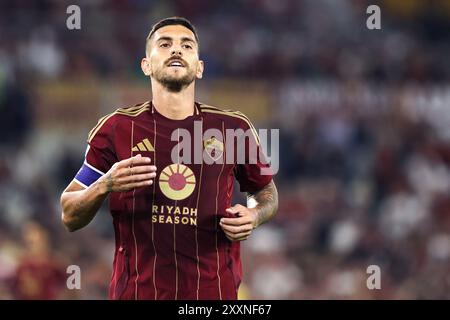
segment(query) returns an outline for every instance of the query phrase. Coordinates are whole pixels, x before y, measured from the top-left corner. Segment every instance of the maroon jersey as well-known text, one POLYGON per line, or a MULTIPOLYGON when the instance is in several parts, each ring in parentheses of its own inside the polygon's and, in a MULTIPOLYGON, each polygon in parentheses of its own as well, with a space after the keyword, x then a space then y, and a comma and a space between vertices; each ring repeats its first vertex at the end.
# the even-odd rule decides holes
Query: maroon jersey
POLYGON ((110 193, 109 203, 114 225, 116 248, 109 294, 110 299, 236 299, 242 273, 239 242, 232 242, 228 240, 219 225, 219 219, 230 215, 224 210, 231 206, 234 178, 238 180, 242 192, 255 192, 271 182, 272 176, 262 174, 260 169, 268 166, 259 161, 249 161, 250 157, 246 155, 246 163, 238 163, 236 155, 233 162, 217 161, 211 164, 204 161, 194 162, 194 150, 207 151, 206 157, 225 160, 229 147, 226 141, 226 130, 239 128, 252 132, 246 144, 247 152, 252 141, 259 150, 258 138, 250 121, 241 112, 225 111, 195 102, 195 113, 183 120, 168 119, 159 113, 149 101, 132 107, 119 109, 113 113, 102 118, 89 134, 85 162, 74 180, 86 188, 108 171, 114 163, 138 154, 152 159, 152 163, 157 166, 157 175, 152 185, 125 192, 110 193), (191 147, 192 162, 179 160, 190 153, 188 149, 180 150, 180 141, 187 138, 182 133, 190 132, 191 141, 185 140, 191 147), (216 129, 222 136, 204 139, 203 134, 209 129, 216 129), (173 161, 173 149, 179 157, 173 161))
POLYGON ((66 274, 60 270, 63 270, 57 261, 50 259, 36 259, 31 256, 24 258, 19 264, 12 280, 12 290, 14 299, 25 300, 46 300, 59 299, 61 294, 64 291, 66 274))

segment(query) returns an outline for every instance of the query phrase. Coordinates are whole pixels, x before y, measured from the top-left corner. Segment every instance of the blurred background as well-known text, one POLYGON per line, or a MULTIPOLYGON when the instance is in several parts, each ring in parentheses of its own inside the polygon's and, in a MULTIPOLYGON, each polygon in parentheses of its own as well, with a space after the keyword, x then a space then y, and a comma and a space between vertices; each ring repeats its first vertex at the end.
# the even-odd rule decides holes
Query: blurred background
MULTIPOLYGON (((114 251, 112 220, 105 206, 88 227, 75 233, 67 233, 60 221, 59 196, 83 162, 87 134, 100 117, 118 108, 150 99, 150 85, 140 70, 140 60, 144 53, 145 39, 152 24, 165 17, 175 15, 187 17, 196 25, 200 38, 200 54, 206 65, 205 77, 197 83, 199 101, 222 107, 240 110, 249 116, 257 128, 280 128, 280 170, 275 179, 280 193, 280 210, 272 222, 261 227, 243 244, 244 280, 239 294, 242 299, 450 299, 450 0, 367 1, 339 0, 232 0, 228 1, 188 0, 123 0, 111 1, 1 0, 0 8, 0 299, 106 299, 114 251), (67 265, 81 266, 81 290, 68 290, 65 285, 67 265), (381 30, 368 30, 366 8, 371 3, 381 7, 381 30), (81 30, 68 30, 66 9, 72 3, 81 7, 81 30), (381 290, 368 290, 366 267, 377 264, 381 269, 381 290)), ((236 193, 236 201, 245 201, 242 194, 236 193)))

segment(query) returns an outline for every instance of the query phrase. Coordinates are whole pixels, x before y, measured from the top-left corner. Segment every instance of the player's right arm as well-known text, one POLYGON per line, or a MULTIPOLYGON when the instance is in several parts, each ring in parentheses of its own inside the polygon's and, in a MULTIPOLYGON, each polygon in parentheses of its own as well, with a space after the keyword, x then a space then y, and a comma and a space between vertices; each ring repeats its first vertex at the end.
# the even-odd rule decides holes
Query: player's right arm
POLYGON ((92 220, 106 198, 110 192, 119 192, 128 191, 140 187, 151 185, 156 174, 156 167, 150 164, 150 158, 139 155, 117 162, 110 168, 108 172, 101 177, 86 188, 74 180, 68 186, 62 193, 60 200, 62 211, 62 220, 67 229, 72 232, 84 227, 92 220))

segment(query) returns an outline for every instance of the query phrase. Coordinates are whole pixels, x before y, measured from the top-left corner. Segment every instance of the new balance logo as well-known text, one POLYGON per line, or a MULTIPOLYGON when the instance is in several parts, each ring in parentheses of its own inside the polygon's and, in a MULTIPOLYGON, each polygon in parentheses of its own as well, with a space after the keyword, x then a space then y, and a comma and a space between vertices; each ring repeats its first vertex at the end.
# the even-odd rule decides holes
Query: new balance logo
POLYGON ((140 142, 135 146, 132 149, 132 151, 155 151, 154 148, 150 142, 146 137, 142 142, 140 142))

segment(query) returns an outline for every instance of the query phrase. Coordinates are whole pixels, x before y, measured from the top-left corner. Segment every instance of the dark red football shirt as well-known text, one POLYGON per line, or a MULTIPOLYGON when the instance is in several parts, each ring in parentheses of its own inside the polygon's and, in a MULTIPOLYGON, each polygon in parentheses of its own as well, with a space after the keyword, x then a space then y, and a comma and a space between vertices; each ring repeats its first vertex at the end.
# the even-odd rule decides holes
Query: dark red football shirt
POLYGON ((15 273, 11 281, 11 287, 14 299, 25 300, 46 300, 61 299, 61 294, 65 288, 65 281, 67 274, 62 271, 62 267, 56 260, 49 258, 42 259, 42 257, 37 259, 32 256, 25 256, 18 265, 15 273))
POLYGON ((138 154, 151 158, 158 170, 153 185, 126 192, 110 193, 109 203, 114 225, 116 247, 109 293, 110 299, 236 299, 242 273, 239 242, 232 242, 228 240, 219 225, 220 218, 228 215, 225 210, 232 205, 233 181, 237 178, 242 192, 253 192, 262 188, 272 180, 272 175, 261 174, 260 169, 267 166, 257 159, 251 163, 252 153, 248 152, 252 147, 260 149, 258 138, 252 125, 246 116, 239 112, 225 111, 195 102, 195 114, 182 120, 170 120, 157 112, 150 101, 133 107, 118 109, 113 113, 102 118, 89 134, 85 162, 74 180, 86 188, 108 171, 114 163, 138 154), (205 151, 205 157, 224 160, 230 148, 226 130, 239 128, 252 134, 235 139, 245 139, 246 152, 245 163, 238 163, 235 148, 232 162, 194 161, 195 150, 205 151), (204 138, 202 134, 211 129, 223 134, 204 138), (192 147, 183 149, 178 143, 186 138, 183 142, 192 147), (174 162, 172 158, 173 150, 178 152, 174 162), (185 161, 191 151, 191 161, 185 161), (190 141, 185 136, 186 132, 190 133, 190 141))

